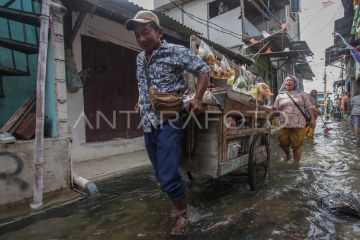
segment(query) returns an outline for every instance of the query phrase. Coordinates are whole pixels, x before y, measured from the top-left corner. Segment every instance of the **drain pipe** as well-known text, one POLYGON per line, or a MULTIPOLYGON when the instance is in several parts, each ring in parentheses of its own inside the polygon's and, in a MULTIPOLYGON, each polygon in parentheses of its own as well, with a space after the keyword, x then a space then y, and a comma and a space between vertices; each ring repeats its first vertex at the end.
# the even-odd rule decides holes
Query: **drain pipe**
POLYGON ((88 180, 73 173, 73 182, 75 185, 76 186, 80 187, 81 189, 82 190, 89 194, 90 196, 94 196, 98 191, 97 187, 94 182, 88 180))
POLYGON ((44 164, 44 116, 45 94, 45 81, 46 73, 47 51, 48 45, 50 5, 51 0, 43 0, 41 6, 41 12, 40 19, 41 23, 40 27, 39 48, 38 62, 37 77, 36 106, 36 127, 35 132, 34 155, 34 192, 33 201, 30 205, 31 209, 36 209, 40 208, 43 204, 43 186, 44 164))

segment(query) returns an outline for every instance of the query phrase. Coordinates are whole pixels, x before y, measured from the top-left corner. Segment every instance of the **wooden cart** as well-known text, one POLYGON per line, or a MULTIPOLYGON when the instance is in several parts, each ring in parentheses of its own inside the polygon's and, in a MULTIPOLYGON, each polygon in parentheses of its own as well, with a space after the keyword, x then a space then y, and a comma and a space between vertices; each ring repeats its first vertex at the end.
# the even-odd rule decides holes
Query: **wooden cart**
POLYGON ((265 108, 241 98, 241 94, 230 91, 227 91, 213 94, 222 102, 222 106, 206 106, 206 111, 190 121, 186 126, 186 132, 185 145, 183 166, 191 177, 208 176, 215 178, 236 171, 241 171, 248 174, 248 180, 251 190, 257 189, 265 180, 268 174, 270 163, 270 151, 269 146, 270 134, 269 111, 265 108), (226 121, 229 119, 237 119, 236 123, 236 127, 230 127, 226 121))
MULTIPOLYGON (((248 181, 251 189, 254 190, 263 183, 268 174, 270 162, 269 146, 270 134, 269 111, 266 109, 251 101, 250 96, 228 90, 226 91, 214 93, 218 103, 221 103, 216 106, 206 105, 206 111, 189 122, 186 126, 186 133, 183 166, 188 172, 191 177, 208 176, 215 178, 236 171, 242 171, 248 173, 248 181), (237 119, 236 127, 228 127, 226 121, 228 117, 237 119)), ((190 39, 190 50, 197 55, 201 40, 199 37, 193 35, 190 39)), ((189 89, 193 92, 195 92, 196 78, 190 74, 185 76, 189 83, 189 89)), ((231 67, 236 72, 235 80, 242 71, 240 66, 230 59, 229 60, 231 67)), ((223 57, 221 53, 210 47, 215 57, 215 63, 220 64, 223 57)))

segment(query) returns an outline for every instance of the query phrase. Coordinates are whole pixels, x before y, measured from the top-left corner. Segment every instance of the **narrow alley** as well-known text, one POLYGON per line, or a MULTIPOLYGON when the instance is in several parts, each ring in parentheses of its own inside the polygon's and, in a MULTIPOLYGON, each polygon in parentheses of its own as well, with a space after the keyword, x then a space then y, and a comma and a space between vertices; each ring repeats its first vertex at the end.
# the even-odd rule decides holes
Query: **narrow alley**
MULTIPOLYGON (((360 220, 355 218, 336 216, 329 212, 318 204, 320 198, 332 193, 349 193, 358 198, 360 194, 360 177, 358 173, 360 166, 360 149, 351 138, 351 131, 344 122, 335 122, 327 125, 333 129, 326 134, 319 120, 313 144, 306 139, 302 161, 299 169, 284 161, 284 157, 278 148, 276 139, 272 140, 271 170, 266 186, 255 192, 250 192, 245 178, 235 175, 215 180, 200 181, 186 184, 189 190, 191 229, 186 239, 355 239, 360 238, 360 220)), ((145 168, 131 174, 101 182, 98 186, 100 193, 97 197, 84 199, 67 206, 50 209, 42 213, 27 217, 22 220, 8 224, 1 222, 0 227, 0 238, 4 240, 41 239, 123 239, 169 239, 168 232, 172 218, 162 226, 158 223, 169 216, 171 205, 158 187, 150 168, 145 168)))

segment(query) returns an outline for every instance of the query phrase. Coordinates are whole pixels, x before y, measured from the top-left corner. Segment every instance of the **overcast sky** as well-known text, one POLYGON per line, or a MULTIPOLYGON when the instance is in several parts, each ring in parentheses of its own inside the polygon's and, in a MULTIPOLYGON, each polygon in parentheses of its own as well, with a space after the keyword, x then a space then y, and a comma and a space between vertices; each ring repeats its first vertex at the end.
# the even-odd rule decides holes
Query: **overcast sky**
MULTIPOLYGON (((301 40, 306 40, 314 55, 313 59, 308 59, 311 61, 310 64, 316 76, 313 82, 305 82, 304 87, 308 93, 311 89, 316 89, 322 92, 324 88, 323 77, 325 66, 324 60, 325 58, 325 49, 333 45, 334 42, 332 34, 334 30, 334 21, 344 16, 344 11, 340 0, 331 0, 334 4, 325 8, 323 7, 322 0, 301 0, 302 10, 300 14, 300 18, 301 40)), ((328 79, 328 91, 333 91, 332 85, 334 81, 339 79, 340 73, 340 69, 332 67, 328 67, 326 68, 328 79)))
MULTIPOLYGON (((334 21, 342 17, 344 13, 341 0, 329 0, 335 4, 327 7, 324 7, 322 2, 327 0, 301 0, 300 26, 301 30, 300 39, 306 41, 314 54, 314 58, 309 58, 310 64, 316 76, 313 82, 305 81, 304 86, 306 93, 313 89, 323 91, 324 87, 323 81, 323 77, 325 66, 324 62, 325 56, 325 49, 333 45, 333 38, 332 33, 334 30, 334 21)), ((334 81, 339 79, 340 73, 339 68, 327 67, 328 85, 327 83, 328 91, 332 91, 332 85, 334 81)), ((130 0, 146 8, 151 9, 153 6, 153 0, 130 0)))

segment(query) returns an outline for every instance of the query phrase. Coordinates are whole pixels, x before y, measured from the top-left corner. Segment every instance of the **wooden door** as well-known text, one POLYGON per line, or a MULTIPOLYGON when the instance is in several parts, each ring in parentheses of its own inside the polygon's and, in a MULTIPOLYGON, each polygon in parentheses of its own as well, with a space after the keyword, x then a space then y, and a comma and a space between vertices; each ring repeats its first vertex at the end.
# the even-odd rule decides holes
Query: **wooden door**
POLYGON ((117 138, 132 138, 142 135, 142 129, 136 129, 140 122, 140 117, 136 114, 130 114, 130 124, 127 116, 124 111, 132 110, 138 99, 138 93, 136 75, 136 60, 137 52, 114 44, 99 41, 93 38, 87 37, 82 37, 82 60, 83 68, 88 70, 89 77, 86 81, 84 88, 84 112, 89 122, 86 126, 86 142, 92 142, 105 141, 117 138))

